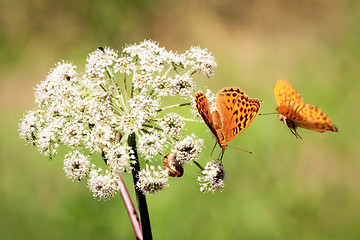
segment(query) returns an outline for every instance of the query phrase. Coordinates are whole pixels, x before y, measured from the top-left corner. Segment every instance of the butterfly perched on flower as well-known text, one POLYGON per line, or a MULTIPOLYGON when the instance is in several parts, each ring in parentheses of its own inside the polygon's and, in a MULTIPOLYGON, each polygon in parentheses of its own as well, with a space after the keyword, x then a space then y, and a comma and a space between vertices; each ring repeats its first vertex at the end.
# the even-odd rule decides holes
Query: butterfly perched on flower
POLYGON ((328 116, 316 107, 305 103, 300 96, 286 80, 278 80, 274 87, 274 93, 275 99, 278 105, 276 110, 279 114, 280 120, 284 122, 295 136, 301 138, 299 134, 297 133, 296 128, 299 127, 314 131, 321 133, 327 131, 338 132, 337 127, 333 124, 328 116))
POLYGON ((212 112, 210 109, 210 104, 208 99, 204 93, 198 92, 195 97, 196 106, 200 115, 215 137, 217 142, 224 151, 227 147, 227 142, 235 138, 248 127, 255 117, 259 110, 260 106, 260 100, 249 98, 240 88, 234 87, 224 88, 218 92, 216 102, 216 108, 212 112))

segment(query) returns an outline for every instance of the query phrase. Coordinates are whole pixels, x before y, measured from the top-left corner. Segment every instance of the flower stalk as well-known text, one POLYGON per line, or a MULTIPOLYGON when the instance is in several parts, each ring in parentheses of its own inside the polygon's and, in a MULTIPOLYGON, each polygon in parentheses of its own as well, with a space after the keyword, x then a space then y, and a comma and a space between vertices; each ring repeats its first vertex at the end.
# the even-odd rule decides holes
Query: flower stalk
MULTIPOLYGON (((143 239, 152 239, 152 235, 150 222, 148 210, 147 206, 146 197, 139 189, 135 187, 135 194, 136 194, 137 201, 139 210, 141 225, 143 235, 143 239)), ((132 172, 134 184, 134 187, 138 183, 139 179, 140 166, 137 152, 136 141, 136 136, 134 133, 129 136, 128 140, 128 144, 131 148, 133 152, 134 160, 132 166, 132 172)))
POLYGON ((119 191, 123 200, 124 204, 129 216, 134 232, 136 239, 141 240, 143 239, 141 224, 137 214, 136 210, 130 197, 129 193, 123 180, 119 172, 118 177, 117 185, 119 186, 119 191))

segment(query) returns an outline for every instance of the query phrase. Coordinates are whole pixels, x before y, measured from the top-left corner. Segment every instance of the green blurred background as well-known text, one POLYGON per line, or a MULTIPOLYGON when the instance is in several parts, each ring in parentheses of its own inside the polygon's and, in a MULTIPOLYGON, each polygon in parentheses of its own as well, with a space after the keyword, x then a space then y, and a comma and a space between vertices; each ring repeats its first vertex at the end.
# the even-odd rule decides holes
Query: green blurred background
MULTIPOLYGON (((230 148, 225 152, 224 163, 227 172, 225 191, 213 195, 200 193, 196 182, 197 170, 194 166, 187 166, 183 179, 171 179, 169 189, 148 198, 150 215, 154 239, 360 239, 360 178, 359 121, 360 61, 360 2, 348 0, 340 1, 318 0, 295 1, 279 0, 219 0, 175 1, 155 0, 151 1, 129 0, 112 1, 0 0, 0 146, 0 239, 135 239, 120 196, 104 203, 93 199, 85 184, 68 181, 62 169, 62 154, 50 162, 38 153, 35 148, 25 145, 18 133, 18 124, 24 113, 34 107, 33 88, 44 79, 50 68, 63 59, 73 61, 82 71, 87 54, 100 46, 108 46, 120 51, 124 44, 139 42, 145 39, 154 39, 167 49, 182 52, 194 44, 209 49, 217 59, 218 65, 214 78, 209 80, 199 79, 198 86, 203 89, 205 85, 214 91, 226 86, 240 86, 249 96, 262 99, 261 113, 274 112, 276 105, 272 91, 274 83, 280 78, 288 79, 306 101, 321 108, 339 128, 339 133, 318 133, 300 129, 302 140, 297 140, 275 116, 258 116, 247 130, 229 144, 256 153, 252 155, 230 148)), ((214 142, 205 124, 194 123, 187 128, 206 140, 206 148, 200 161, 206 163, 214 142)), ((131 184, 131 175, 126 175, 125 182, 131 184)))

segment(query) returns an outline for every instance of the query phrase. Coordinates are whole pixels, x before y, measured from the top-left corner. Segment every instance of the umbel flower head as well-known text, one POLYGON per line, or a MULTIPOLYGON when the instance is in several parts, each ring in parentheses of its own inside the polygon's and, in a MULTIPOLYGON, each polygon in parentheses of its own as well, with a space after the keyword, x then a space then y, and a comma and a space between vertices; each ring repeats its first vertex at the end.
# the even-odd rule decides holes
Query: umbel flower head
POLYGON ((179 107, 191 105, 196 87, 193 77, 201 72, 208 77, 212 76, 216 65, 214 57, 205 49, 198 47, 192 47, 184 53, 178 53, 166 50, 153 41, 146 40, 140 43, 125 46, 120 53, 107 47, 97 49, 86 57, 85 72, 81 73, 73 63, 64 61, 57 63, 44 80, 35 87, 35 109, 27 112, 19 125, 20 135, 26 142, 36 147, 41 153, 49 158, 55 157, 59 146, 65 146, 69 151, 64 160, 64 170, 67 178, 79 181, 87 179, 89 188, 95 197, 102 199, 109 199, 117 193, 116 176, 123 172, 130 172, 138 159, 133 147, 129 145, 129 137, 135 135, 140 157, 147 163, 146 168, 139 172, 137 188, 146 193, 154 193, 168 185, 168 172, 164 170, 163 157, 170 152, 180 167, 199 158, 204 143, 194 135, 187 136, 184 132, 186 119, 174 111, 179 107), (93 159, 101 156, 104 160, 104 164, 96 166, 93 159), (175 97, 179 104, 167 106, 169 97, 175 97), (162 170, 157 170, 160 165, 162 170))
POLYGON ((197 177, 200 184, 200 191, 205 193, 207 192, 214 193, 218 188, 221 192, 223 190, 224 184, 225 172, 222 164, 218 159, 214 159, 206 164, 205 168, 202 172, 202 176, 197 177))

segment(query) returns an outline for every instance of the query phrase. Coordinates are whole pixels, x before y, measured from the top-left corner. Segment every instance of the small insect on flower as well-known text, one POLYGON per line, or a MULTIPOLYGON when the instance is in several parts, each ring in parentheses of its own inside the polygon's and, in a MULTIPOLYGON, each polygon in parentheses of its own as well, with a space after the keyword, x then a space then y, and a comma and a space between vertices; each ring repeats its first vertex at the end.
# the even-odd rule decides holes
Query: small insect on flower
POLYGON ((46 108, 53 105, 67 105, 68 101, 72 98, 76 90, 73 85, 77 80, 78 75, 76 71, 76 66, 70 63, 66 62, 59 62, 54 69, 51 70, 44 81, 37 85, 35 89, 35 101, 39 108, 46 108))
POLYGON ((86 60, 85 70, 88 75, 90 78, 94 78, 99 77, 97 78, 103 79, 105 76, 106 67, 112 65, 115 60, 116 60, 118 56, 117 52, 107 47, 103 48, 104 47, 99 47, 99 48, 90 54, 86 60))
POLYGON ((224 186, 225 171, 223 166, 219 159, 214 159, 206 164, 205 168, 202 172, 202 176, 198 176, 198 181, 200 185, 200 191, 205 193, 209 192, 213 193, 218 189, 222 190, 224 186))
POLYGON ((183 166, 178 163, 175 159, 174 155, 170 154, 167 154, 164 158, 164 168, 168 170, 169 176, 174 177, 182 177, 184 173, 184 169, 183 166))

